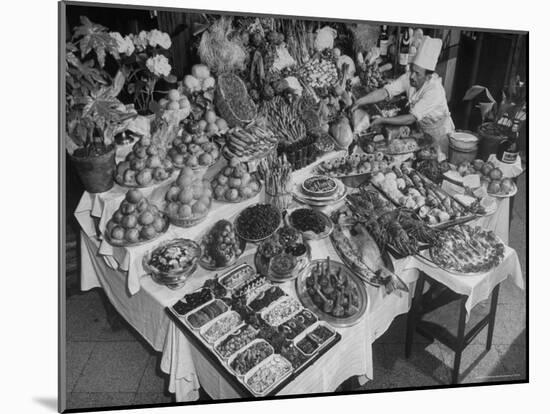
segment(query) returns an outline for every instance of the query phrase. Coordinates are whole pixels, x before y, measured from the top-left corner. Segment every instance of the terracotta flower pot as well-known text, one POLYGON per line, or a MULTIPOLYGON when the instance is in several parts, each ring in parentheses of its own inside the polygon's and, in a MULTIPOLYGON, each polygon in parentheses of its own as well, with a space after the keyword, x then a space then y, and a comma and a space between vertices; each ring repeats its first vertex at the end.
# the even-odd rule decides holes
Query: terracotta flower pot
POLYGON ((116 145, 110 145, 106 153, 96 156, 89 156, 69 155, 74 165, 86 191, 93 193, 99 193, 107 191, 113 187, 114 183, 114 175, 116 166, 115 159, 116 145))

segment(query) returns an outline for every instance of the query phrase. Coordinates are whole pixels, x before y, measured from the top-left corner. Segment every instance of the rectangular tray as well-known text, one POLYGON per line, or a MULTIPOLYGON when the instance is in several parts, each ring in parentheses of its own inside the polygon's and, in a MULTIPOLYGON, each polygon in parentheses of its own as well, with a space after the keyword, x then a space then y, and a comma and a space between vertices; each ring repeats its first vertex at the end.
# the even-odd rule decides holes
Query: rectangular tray
POLYGON ((232 364, 237 357, 247 351, 251 347, 255 344, 262 343, 266 343, 269 347, 271 351, 270 355, 273 355, 275 352, 272 346, 266 340, 258 338, 254 340, 248 344, 229 358, 227 362, 228 369, 238 378, 243 378, 249 371, 254 369, 257 365, 250 368, 250 370, 244 373, 239 373, 233 369, 232 364))
POLYGON ((302 352, 307 357, 311 357, 320 352, 329 344, 333 341, 336 336, 337 332, 327 323, 323 321, 319 321, 312 325, 300 334, 292 341, 298 350, 302 352), (298 343, 305 338, 319 326, 323 326, 327 328, 333 334, 322 344, 318 344, 319 346, 311 353, 307 353, 298 347, 298 343))
POLYGON ((218 282, 225 288, 230 292, 238 288, 248 281, 249 281, 256 277, 257 272, 253 268, 252 266, 246 263, 237 266, 232 269, 224 274, 218 277, 218 282), (230 285, 228 279, 234 275, 240 272, 245 272, 245 275, 242 280, 238 283, 234 285, 230 285))
POLYGON ((281 355, 277 354, 272 354, 255 367, 253 368, 244 376, 243 381, 244 385, 248 388, 253 395, 257 397, 262 397, 270 393, 277 385, 281 383, 286 379, 293 375, 293 368, 291 363, 285 358, 281 355), (252 386, 247 383, 255 374, 272 361, 277 358, 285 365, 288 367, 288 371, 280 377, 268 387, 262 391, 258 392, 252 389, 252 386))
POLYGON ((196 308, 192 311, 186 314, 184 318, 185 322, 189 325, 190 328, 194 330, 198 330, 207 325, 211 322, 227 312, 229 309, 228 305, 219 299, 213 299, 196 308), (189 320, 189 317, 197 312, 210 305, 211 304, 215 303, 216 302, 221 302, 225 310, 219 315, 202 325, 197 327, 192 324, 189 320))
POLYGON ((287 295, 285 295, 270 304, 267 308, 265 308, 261 311, 260 316, 267 324, 276 328, 285 322, 289 320, 302 310, 304 309, 299 300, 287 295), (287 315, 288 316, 277 324, 273 324, 268 322, 265 316, 270 313, 274 309, 283 305, 286 302, 293 302, 298 305, 297 309, 291 313, 287 315))
MULTIPOLYGON (((210 289, 208 289, 210 292, 211 299, 203 304, 191 310, 184 314, 182 314, 178 312, 174 309, 174 311, 178 316, 183 318, 193 312, 197 310, 201 307, 207 303, 211 302, 215 299, 214 295, 210 289)), ((184 295, 180 300, 173 305, 174 306, 183 299, 183 298, 188 295, 184 295)), ((195 293, 203 289, 201 288, 200 288, 195 291, 190 293, 195 293)))
MULTIPOLYGON (((249 327, 258 334, 258 330, 249 325, 245 323, 236 328, 232 331, 214 343, 212 347, 214 351, 222 360, 227 361, 231 356, 240 351, 249 344, 247 344, 237 350, 231 354, 226 356, 222 355, 218 348, 224 340, 228 339, 231 335, 235 334, 240 330, 249 327)), ((255 338, 254 338, 248 343, 251 343, 255 338)))
POLYGON ((230 309, 228 312, 222 314, 208 323, 208 324, 202 326, 199 332, 204 341, 211 345, 235 329, 242 324, 242 318, 238 314, 238 313, 230 309), (239 316, 238 317, 239 322, 235 325, 228 331, 219 337, 212 340, 206 336, 206 332, 213 326, 218 323, 222 320, 228 318, 233 315, 239 316))

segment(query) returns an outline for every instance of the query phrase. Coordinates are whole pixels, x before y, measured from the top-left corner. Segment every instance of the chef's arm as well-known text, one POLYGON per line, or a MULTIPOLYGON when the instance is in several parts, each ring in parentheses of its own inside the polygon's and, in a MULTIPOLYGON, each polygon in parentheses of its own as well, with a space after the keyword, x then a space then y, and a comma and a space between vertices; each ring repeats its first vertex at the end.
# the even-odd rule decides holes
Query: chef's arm
POLYGON ((399 126, 412 124, 417 121, 415 116, 411 114, 406 114, 404 115, 400 115, 393 117, 387 117, 377 118, 371 122, 371 125, 381 124, 399 126))
POLYGON ((387 90, 383 88, 381 88, 372 92, 357 100, 353 106, 352 110, 356 109, 357 107, 369 104, 374 104, 385 100, 389 97, 387 90))

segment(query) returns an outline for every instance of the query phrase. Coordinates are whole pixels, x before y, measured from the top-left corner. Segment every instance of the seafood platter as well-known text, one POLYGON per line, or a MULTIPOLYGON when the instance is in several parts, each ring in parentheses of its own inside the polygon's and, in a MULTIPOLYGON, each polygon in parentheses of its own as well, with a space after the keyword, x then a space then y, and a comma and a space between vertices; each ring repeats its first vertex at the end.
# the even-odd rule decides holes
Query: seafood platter
MULTIPOLYGON (((218 362, 227 376, 247 394, 256 397, 261 397, 275 394, 298 376, 340 340, 341 336, 332 325, 321 319, 313 312, 303 306, 301 302, 285 293, 280 286, 272 284, 265 276, 259 274, 249 264, 241 264, 214 278, 207 280, 201 288, 184 296, 167 310, 174 320, 195 342, 218 362)), ((366 295, 363 303, 366 308, 366 295)))

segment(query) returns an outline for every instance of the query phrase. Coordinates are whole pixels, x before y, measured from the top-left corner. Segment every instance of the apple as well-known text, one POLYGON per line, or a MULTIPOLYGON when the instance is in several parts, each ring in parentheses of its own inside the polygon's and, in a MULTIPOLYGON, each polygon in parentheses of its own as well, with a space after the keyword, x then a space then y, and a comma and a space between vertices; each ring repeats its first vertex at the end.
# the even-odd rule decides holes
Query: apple
POLYGON ((156 232, 155 228, 151 225, 146 225, 148 226, 144 226, 141 230, 140 235, 143 239, 149 240, 155 237, 156 236, 156 232))
POLYGON ((183 174, 183 170, 179 175, 176 181, 176 184, 181 188, 190 187, 193 181, 193 176, 191 176, 187 174, 183 174))
POLYGON ((183 204, 190 204, 193 199, 193 191, 187 187, 186 187, 179 193, 178 197, 178 201, 179 201, 183 204))
POLYGON ((473 166, 476 171, 480 171, 484 164, 484 161, 480 159, 477 159, 473 161, 473 166))
POLYGON ((156 217, 158 218, 155 218, 152 225, 155 230, 155 231, 159 233, 163 231, 166 225, 166 224, 165 220, 161 217, 156 217))
POLYGON ((180 188, 177 186, 171 186, 168 190, 166 194, 165 199, 170 202, 171 201, 176 201, 180 192, 180 188))
POLYGON ((137 174, 136 178, 136 182, 140 185, 144 186, 150 183, 153 179, 152 174, 150 169, 143 169, 137 174))
POLYGON ((180 166, 184 164, 184 157, 183 155, 178 153, 178 154, 175 155, 171 157, 174 164, 179 165, 181 165, 180 166))
POLYGON ((193 143, 193 136, 191 134, 187 133, 183 136, 183 143, 185 144, 189 144, 193 143))
POLYGON ((193 167, 197 167, 199 165, 198 158, 195 156, 191 156, 187 161, 187 165, 193 168, 193 167))
POLYGON ((504 178, 501 182, 501 192, 504 194, 508 194, 512 192, 514 187, 514 183, 513 183, 512 179, 508 178, 504 178))
POLYGON ((159 167, 154 169, 153 174, 154 179, 158 181, 162 181, 168 178, 168 174, 163 168, 159 167))
POLYGON ((125 215, 129 215, 135 212, 136 208, 136 205, 124 199, 120 205, 120 211, 125 215))
POLYGON ((129 169, 124 172, 123 179, 124 183, 133 184, 135 183, 136 179, 136 171, 132 170, 133 169, 129 169))
POLYGON ((133 243, 139 241, 139 233, 138 229, 134 228, 126 230, 125 235, 125 239, 129 242, 133 243))
POLYGON ((204 214, 207 210, 208 209, 207 205, 202 203, 199 201, 192 206, 192 212, 195 214, 199 215, 204 214))
POLYGON ((148 158, 146 162, 146 166, 149 168, 157 168, 162 166, 162 162, 159 156, 157 155, 152 155, 152 156, 148 158))
POLYGON ((170 202, 167 207, 167 211, 168 215, 172 217, 176 217, 178 215, 178 211, 180 207, 178 203, 174 202, 170 202))
POLYGON ((171 160, 167 158, 166 158, 162 161, 162 165, 163 167, 167 172, 173 168, 173 164, 171 160))
POLYGON ((136 205, 137 211, 141 213, 142 212, 147 210, 149 206, 149 204, 146 198, 142 198, 136 205))
POLYGON ((498 168, 494 168, 490 171, 489 176, 491 179, 492 180, 501 180, 503 175, 502 171, 498 168))
POLYGON ((499 181, 491 181, 487 189, 488 193, 493 194, 499 194, 501 190, 501 186, 499 181))
POLYGON ((119 226, 115 226, 110 232, 110 235, 112 239, 117 240, 121 240, 124 238, 125 234, 125 232, 123 228, 119 226))
POLYGON ((142 192, 137 189, 130 189, 126 194, 126 200, 131 203, 136 204, 141 200, 144 198, 142 192))
POLYGON ((156 155, 158 154, 159 150, 155 145, 149 145, 151 146, 147 147, 147 151, 146 149, 147 154, 151 156, 156 155))
POLYGON ((137 148, 134 147, 134 152, 138 158, 145 159, 147 158, 147 150, 145 147, 141 147, 141 146, 137 148))
POLYGON ((112 220, 116 223, 121 223, 124 216, 122 212, 119 210, 117 210, 113 215, 112 220))
POLYGON ((151 212, 149 211, 143 211, 145 212, 141 213, 138 219, 139 223, 145 226, 146 225, 152 224, 155 218, 151 212))
POLYGON ((489 163, 485 163, 481 169, 482 176, 483 175, 487 177, 493 168, 493 166, 489 163))
POLYGON ((137 224, 137 217, 133 214, 132 214, 124 217, 121 224, 125 229, 135 228, 137 224))
POLYGON ((128 161, 122 161, 124 162, 120 162, 117 166, 117 174, 122 176, 126 170, 128 170, 130 167, 130 162, 128 161))
POLYGON ((181 206, 178 211, 178 216, 182 218, 187 218, 191 217, 193 213, 192 210, 191 206, 187 205, 189 204, 185 204, 181 206))

